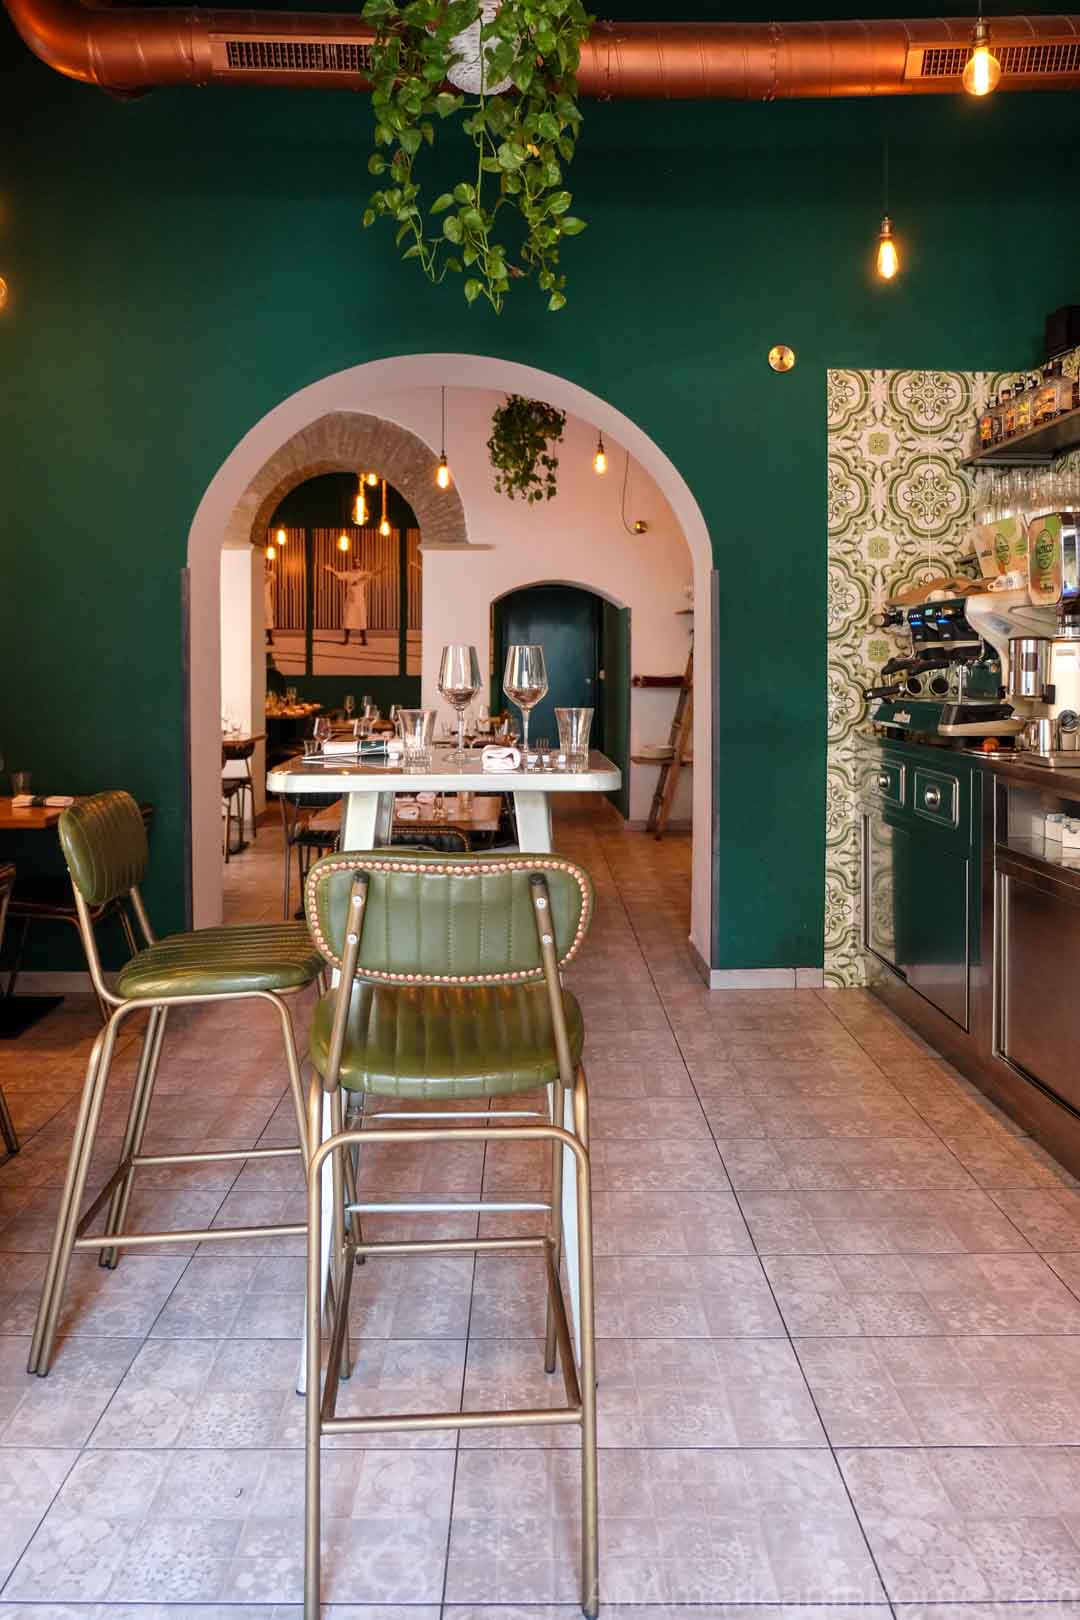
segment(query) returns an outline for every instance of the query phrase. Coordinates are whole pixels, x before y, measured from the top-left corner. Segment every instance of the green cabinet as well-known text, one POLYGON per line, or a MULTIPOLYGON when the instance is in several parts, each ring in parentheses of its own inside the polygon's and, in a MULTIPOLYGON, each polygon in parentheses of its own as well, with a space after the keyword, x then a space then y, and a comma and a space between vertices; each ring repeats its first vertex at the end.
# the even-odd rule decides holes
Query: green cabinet
POLYGON ((970 761, 939 751, 907 744, 867 750, 861 795, 864 842, 864 945, 922 996, 966 1030, 970 1026, 970 969, 977 951, 979 912, 979 832, 983 773, 970 761))

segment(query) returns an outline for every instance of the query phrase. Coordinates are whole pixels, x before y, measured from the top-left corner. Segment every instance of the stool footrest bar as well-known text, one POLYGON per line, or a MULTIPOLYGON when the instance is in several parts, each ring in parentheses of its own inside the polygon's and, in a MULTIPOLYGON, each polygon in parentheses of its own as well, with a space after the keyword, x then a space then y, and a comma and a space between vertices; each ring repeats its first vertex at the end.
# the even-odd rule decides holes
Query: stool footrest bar
POLYGON ((304 1236, 307 1230, 306 1223, 221 1228, 113 1234, 81 1237, 74 1242, 75 1249, 99 1249, 106 1245, 113 1247, 137 1247, 158 1243, 220 1241, 236 1238, 280 1236, 304 1236))
POLYGON ((347 1249, 355 1254, 372 1255, 382 1254, 399 1255, 430 1253, 457 1253, 483 1251, 546 1250, 552 1241, 546 1236, 514 1238, 380 1241, 366 1242, 348 1240, 347 1249))
POLYGON ((140 1155, 133 1158, 130 1163, 135 1167, 156 1166, 203 1162, 221 1162, 237 1160, 294 1156, 301 1155, 303 1150, 298 1146, 238 1149, 155 1155, 140 1155))
POLYGON ((392 1414, 368 1417, 326 1418, 321 1421, 322 1433, 362 1433, 386 1431, 416 1431, 438 1429, 531 1426, 581 1424, 582 1410, 579 1406, 547 1409, 519 1409, 514 1411, 442 1412, 419 1414, 392 1414))
POLYGON ((378 1214, 401 1213, 428 1214, 433 1213, 479 1213, 483 1214, 505 1212, 537 1213, 550 1212, 551 1203, 535 1202, 472 1202, 454 1203, 450 1202, 406 1203, 384 1202, 362 1203, 346 1203, 346 1212, 378 1214))

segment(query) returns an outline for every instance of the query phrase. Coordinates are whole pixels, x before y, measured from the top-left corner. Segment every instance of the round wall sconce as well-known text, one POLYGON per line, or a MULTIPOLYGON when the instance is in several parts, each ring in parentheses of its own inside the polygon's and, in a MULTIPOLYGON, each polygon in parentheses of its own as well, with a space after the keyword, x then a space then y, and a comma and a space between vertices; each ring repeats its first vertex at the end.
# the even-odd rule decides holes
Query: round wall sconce
POLYGON ((783 373, 791 370, 795 366, 796 358, 795 351, 786 345, 780 344, 773 346, 768 353, 768 364, 776 372, 783 373))

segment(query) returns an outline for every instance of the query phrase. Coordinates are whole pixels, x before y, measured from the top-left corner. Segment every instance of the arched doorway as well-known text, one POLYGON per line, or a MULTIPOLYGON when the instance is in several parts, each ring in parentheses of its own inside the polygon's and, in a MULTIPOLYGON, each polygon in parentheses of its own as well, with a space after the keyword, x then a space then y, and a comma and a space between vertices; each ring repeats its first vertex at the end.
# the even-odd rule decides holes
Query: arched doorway
MULTIPOLYGON (((252 532, 260 513, 264 521, 287 488, 317 470, 347 470, 362 453, 350 443, 313 443, 308 436, 316 425, 341 416, 368 418, 364 432, 405 431, 416 443, 418 489, 410 487, 404 471, 395 470, 395 483, 414 505, 424 536, 424 551, 452 554, 467 571, 468 556, 486 545, 467 523, 471 490, 463 479, 456 483, 462 514, 453 534, 435 539, 422 502, 433 486, 439 451, 442 388, 499 390, 542 398, 592 425, 626 449, 662 490, 689 548, 698 613, 695 674, 703 698, 695 707, 692 913, 690 937, 701 961, 709 962, 712 914, 711 789, 711 544, 702 513, 677 468, 642 430, 607 402, 565 379, 529 366, 479 355, 423 354, 371 362, 324 378, 289 397, 257 423, 224 461, 199 504, 189 536, 192 907, 197 925, 216 921, 221 910, 218 798, 220 751, 219 553, 226 533, 252 532)), ((429 615, 425 584, 425 623, 429 615)), ((425 685, 434 674, 424 669, 425 685)))

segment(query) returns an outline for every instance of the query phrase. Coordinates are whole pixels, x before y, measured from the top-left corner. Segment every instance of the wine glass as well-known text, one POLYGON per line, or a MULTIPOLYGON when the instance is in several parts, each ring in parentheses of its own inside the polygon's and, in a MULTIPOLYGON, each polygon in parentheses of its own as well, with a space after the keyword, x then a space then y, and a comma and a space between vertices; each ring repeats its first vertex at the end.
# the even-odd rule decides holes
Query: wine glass
POLYGON ((356 700, 354 695, 350 693, 345 695, 343 702, 344 711, 348 720, 352 721, 356 706, 356 700))
POLYGON ((330 720, 324 716, 318 716, 313 722, 314 752, 322 752, 325 744, 332 735, 332 728, 330 720))
POLYGON ((443 647, 438 679, 438 689, 441 695, 456 711, 458 728, 458 747, 449 757, 460 764, 469 759, 464 743, 465 711, 480 689, 481 679, 478 657, 474 646, 452 644, 443 647))
POLYGON ((506 696, 520 708, 522 715, 522 753, 528 754, 528 731, 530 710, 545 697, 549 688, 545 661, 542 646, 535 644, 513 644, 508 650, 503 679, 503 688, 506 696))

